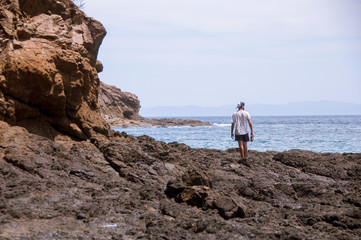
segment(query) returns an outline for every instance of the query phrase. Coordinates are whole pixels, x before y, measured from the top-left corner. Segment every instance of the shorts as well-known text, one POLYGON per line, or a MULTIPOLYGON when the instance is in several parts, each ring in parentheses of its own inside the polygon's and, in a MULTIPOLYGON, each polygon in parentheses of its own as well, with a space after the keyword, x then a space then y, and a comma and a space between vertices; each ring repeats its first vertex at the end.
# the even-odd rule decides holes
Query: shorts
POLYGON ((235 141, 238 141, 249 142, 249 135, 247 134, 243 134, 245 135, 235 135, 235 141))

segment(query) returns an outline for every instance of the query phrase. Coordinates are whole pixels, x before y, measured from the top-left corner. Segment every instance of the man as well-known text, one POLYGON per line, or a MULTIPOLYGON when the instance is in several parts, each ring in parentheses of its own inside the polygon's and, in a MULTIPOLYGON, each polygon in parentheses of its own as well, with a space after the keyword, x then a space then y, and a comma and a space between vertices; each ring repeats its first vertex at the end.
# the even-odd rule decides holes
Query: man
POLYGON ((239 102, 237 105, 238 111, 234 112, 232 116, 231 137, 234 138, 234 126, 235 128, 235 140, 238 141, 239 146, 242 159, 246 159, 247 157, 247 143, 249 140, 248 130, 247 126, 247 122, 248 122, 251 132, 251 139, 253 142, 254 136, 252 123, 250 119, 250 114, 246 111, 244 110, 245 106, 245 102, 239 102))

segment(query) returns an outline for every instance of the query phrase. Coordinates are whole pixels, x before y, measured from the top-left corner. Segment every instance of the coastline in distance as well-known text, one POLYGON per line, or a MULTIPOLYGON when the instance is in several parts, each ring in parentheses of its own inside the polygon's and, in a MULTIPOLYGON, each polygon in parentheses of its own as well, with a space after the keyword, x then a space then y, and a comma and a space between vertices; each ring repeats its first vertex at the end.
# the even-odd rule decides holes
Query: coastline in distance
MULTIPOLYGON (((327 101, 307 101, 303 102, 293 102, 286 104, 246 104, 246 110, 250 112, 254 116, 290 116, 313 115, 361 115, 361 104, 327 101)), ((201 116, 227 116, 232 114, 235 110, 235 106, 231 105, 219 106, 213 107, 195 106, 166 106, 144 107, 140 108, 140 114, 145 117, 178 117, 201 116)))

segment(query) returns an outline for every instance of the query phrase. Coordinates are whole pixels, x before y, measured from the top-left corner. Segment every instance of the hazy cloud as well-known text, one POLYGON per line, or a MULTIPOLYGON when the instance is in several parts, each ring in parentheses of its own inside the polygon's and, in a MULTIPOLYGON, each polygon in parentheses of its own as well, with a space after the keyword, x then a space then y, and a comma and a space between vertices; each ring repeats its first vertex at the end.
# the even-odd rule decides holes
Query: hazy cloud
POLYGON ((196 104, 221 105, 240 97, 238 87, 230 89, 219 82, 235 86, 247 86, 247 92, 242 95, 249 102, 284 102, 304 100, 333 100, 361 102, 361 70, 357 66, 361 65, 361 29, 358 25, 361 21, 361 0, 254 0, 250 1, 234 0, 184 0, 180 1, 162 0, 86 0, 85 12, 99 20, 104 24, 108 32, 99 56, 105 65, 102 80, 138 94, 145 105, 158 105, 164 103, 149 93, 149 89, 158 96, 171 97, 170 104, 181 105, 187 101, 196 104), (189 95, 188 99, 182 99, 182 92, 170 87, 165 94, 164 87, 173 81, 181 81, 187 87, 179 87, 184 91, 188 91, 189 95), (212 96, 217 90, 221 97, 216 100, 212 96), (141 88, 145 83, 149 87, 145 90, 141 88))

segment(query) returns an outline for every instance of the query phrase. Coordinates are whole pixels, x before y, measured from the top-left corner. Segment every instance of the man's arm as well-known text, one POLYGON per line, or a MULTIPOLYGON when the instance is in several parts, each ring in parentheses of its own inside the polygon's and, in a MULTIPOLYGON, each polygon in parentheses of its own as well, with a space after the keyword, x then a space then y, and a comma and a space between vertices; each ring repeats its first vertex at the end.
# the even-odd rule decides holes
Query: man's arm
POLYGON ((232 123, 231 128, 231 138, 235 137, 234 136, 234 127, 235 123, 232 123))
POLYGON ((253 126, 251 121, 249 118, 248 121, 251 131, 251 136, 254 136, 253 130, 253 126))

